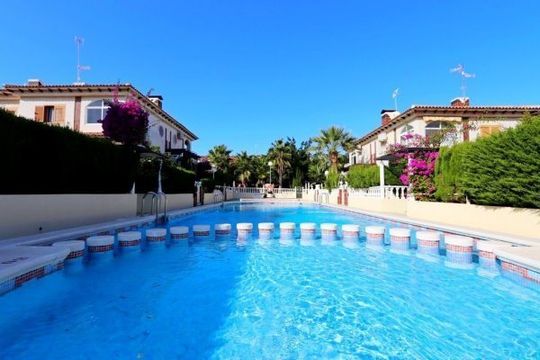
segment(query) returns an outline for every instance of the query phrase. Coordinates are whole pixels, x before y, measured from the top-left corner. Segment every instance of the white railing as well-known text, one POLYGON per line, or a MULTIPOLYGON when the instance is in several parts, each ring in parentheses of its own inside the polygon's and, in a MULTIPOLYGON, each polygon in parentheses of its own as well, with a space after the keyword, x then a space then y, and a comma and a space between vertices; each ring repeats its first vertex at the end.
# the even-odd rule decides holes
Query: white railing
POLYGON ((381 193, 381 187, 377 186, 364 189, 348 189, 349 197, 367 197, 380 198, 399 199, 403 199, 407 198, 407 186, 384 186, 384 197, 381 193))
POLYGON ((232 194, 233 198, 237 199, 240 198, 263 198, 265 194, 268 197, 291 198, 296 198, 297 190, 293 188, 275 188, 271 190, 260 187, 225 187, 225 191, 232 194))
POLYGON ((403 199, 407 198, 408 192, 408 187, 406 186, 385 186, 385 198, 392 198, 403 199))

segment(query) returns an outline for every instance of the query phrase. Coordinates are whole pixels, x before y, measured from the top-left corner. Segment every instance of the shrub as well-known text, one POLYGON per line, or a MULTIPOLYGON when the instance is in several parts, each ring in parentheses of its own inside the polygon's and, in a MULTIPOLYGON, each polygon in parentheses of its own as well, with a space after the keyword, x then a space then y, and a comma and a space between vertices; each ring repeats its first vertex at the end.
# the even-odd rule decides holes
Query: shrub
POLYGON ((339 184, 339 179, 340 175, 337 170, 333 169, 335 168, 330 168, 330 169, 326 178, 325 184, 325 188, 329 190, 331 190, 337 188, 339 184))
MULTIPOLYGON (((359 165, 361 164, 351 166, 347 174, 347 181, 349 186, 353 188, 366 188, 374 186, 378 186, 380 182, 379 171, 379 165, 359 165)), ((385 184, 390 185, 401 185, 398 178, 387 168, 385 171, 385 184)))
POLYGON ((471 144, 470 148, 466 150, 462 160, 463 172, 458 182, 472 203, 484 205, 491 205, 540 208, 540 117, 528 117, 517 127, 479 140, 471 144))
POLYGON ((0 108, 0 152, 3 156, 2 173, 0 177, 0 194, 41 194, 68 193, 127 193, 131 190, 139 157, 133 149, 113 144, 107 139, 94 138, 63 127, 47 125, 16 116, 0 108))

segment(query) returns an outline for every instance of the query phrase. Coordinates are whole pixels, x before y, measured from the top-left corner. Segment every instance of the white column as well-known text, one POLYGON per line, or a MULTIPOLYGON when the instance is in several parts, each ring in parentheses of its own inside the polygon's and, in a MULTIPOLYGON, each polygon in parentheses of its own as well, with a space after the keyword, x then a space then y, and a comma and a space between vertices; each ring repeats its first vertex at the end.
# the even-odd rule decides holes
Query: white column
POLYGON ((385 197, 384 188, 385 187, 384 174, 385 161, 377 161, 377 163, 379 167, 380 187, 380 197, 383 198, 385 197))

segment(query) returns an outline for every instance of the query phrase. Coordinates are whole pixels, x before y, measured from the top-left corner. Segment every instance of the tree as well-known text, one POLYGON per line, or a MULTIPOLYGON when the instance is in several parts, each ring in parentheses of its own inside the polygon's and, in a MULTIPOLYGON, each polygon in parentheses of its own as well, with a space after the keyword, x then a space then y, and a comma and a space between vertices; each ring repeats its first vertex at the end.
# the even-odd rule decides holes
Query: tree
POLYGON ((297 187, 302 185, 308 173, 310 160, 310 155, 309 150, 311 146, 311 141, 303 141, 298 147, 295 138, 287 138, 286 145, 289 149, 291 155, 290 164, 291 165, 284 176, 288 182, 288 187, 297 187))
POLYGON ((267 157, 264 155, 254 155, 251 157, 252 167, 252 174, 256 179, 256 186, 260 186, 264 185, 265 181, 268 177, 269 172, 268 161, 267 157))
POLYGON ((322 183, 325 181, 325 172, 328 168, 329 163, 327 157, 322 154, 316 154, 310 158, 312 159, 309 164, 308 173, 308 177, 311 182, 322 183))
POLYGON ((246 187, 252 172, 252 157, 248 155, 246 151, 242 151, 236 155, 235 160, 235 172, 238 176, 238 180, 242 183, 246 187))
POLYGON ((283 180, 283 176, 286 170, 290 168, 291 164, 290 165, 291 156, 290 151, 290 147, 282 140, 284 139, 280 139, 272 143, 271 147, 268 152, 268 158, 273 161, 277 171, 278 175, 279 187, 282 187, 283 180))
POLYGON ((215 146, 210 150, 208 154, 208 158, 211 164, 215 166, 217 170, 223 174, 227 174, 230 169, 230 155, 232 151, 226 147, 228 146, 222 144, 215 146))
POLYGON ((354 145, 354 139, 350 133, 341 128, 333 126, 325 130, 321 130, 320 135, 311 140, 315 143, 314 150, 319 153, 326 155, 329 161, 331 170, 338 171, 338 160, 340 151, 346 152, 352 149, 354 145))

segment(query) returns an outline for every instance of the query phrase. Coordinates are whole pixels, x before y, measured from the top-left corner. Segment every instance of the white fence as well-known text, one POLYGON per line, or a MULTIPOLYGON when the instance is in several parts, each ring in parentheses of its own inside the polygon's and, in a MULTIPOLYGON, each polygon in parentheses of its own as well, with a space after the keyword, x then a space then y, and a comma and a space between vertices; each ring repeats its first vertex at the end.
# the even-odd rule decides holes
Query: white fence
POLYGON ((225 187, 225 191, 227 192, 227 199, 254 198, 261 198, 266 197, 270 198, 291 199, 297 199, 297 190, 293 188, 275 188, 271 191, 261 187, 225 187))
POLYGON ((384 194, 381 194, 381 187, 377 186, 364 189, 348 189, 348 193, 349 197, 367 197, 380 198, 403 199, 407 198, 407 186, 384 186, 384 194))
MULTIPOLYGON (((312 200, 318 203, 330 203, 337 199, 337 188, 330 192, 325 189, 304 189, 299 190, 292 188, 275 188, 270 193, 267 189, 260 187, 224 187, 228 200, 246 198, 264 198, 295 199, 300 196, 305 200, 312 200)), ((348 198, 359 198, 363 197, 374 198, 399 199, 406 199, 408 195, 406 186, 384 186, 384 194, 381 194, 381 187, 377 186, 364 189, 347 189, 348 198)))

